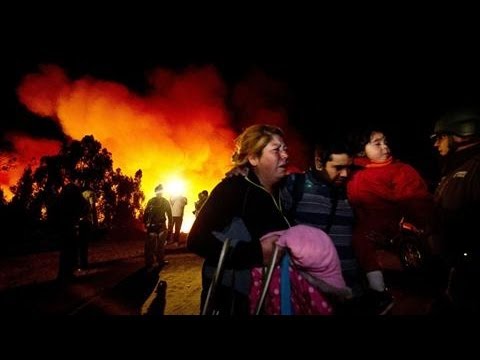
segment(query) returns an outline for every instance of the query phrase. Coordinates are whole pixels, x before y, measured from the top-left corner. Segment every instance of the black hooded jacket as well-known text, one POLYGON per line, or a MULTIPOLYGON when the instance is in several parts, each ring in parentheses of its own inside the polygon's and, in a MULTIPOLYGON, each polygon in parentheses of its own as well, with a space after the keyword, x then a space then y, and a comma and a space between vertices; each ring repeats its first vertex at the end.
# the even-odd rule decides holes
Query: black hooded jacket
POLYGON ((212 231, 222 231, 229 225, 234 217, 242 218, 249 232, 252 240, 248 242, 239 242, 232 255, 231 262, 226 266, 238 269, 244 269, 263 265, 263 256, 259 239, 264 235, 270 232, 289 228, 289 224, 282 212, 278 192, 273 196, 261 186, 258 179, 251 170, 247 177, 237 176, 225 179, 216 186, 203 206, 190 231, 187 241, 187 245, 189 250, 205 258, 208 265, 216 265, 222 248, 222 242, 212 235, 212 231))

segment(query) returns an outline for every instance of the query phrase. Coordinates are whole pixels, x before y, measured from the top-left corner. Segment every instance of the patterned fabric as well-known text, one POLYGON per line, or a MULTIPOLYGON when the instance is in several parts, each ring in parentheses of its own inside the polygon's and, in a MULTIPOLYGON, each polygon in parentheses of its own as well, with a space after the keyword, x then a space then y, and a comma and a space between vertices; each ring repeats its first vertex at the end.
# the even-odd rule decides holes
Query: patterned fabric
MULTIPOLYGON (((282 259, 282 264, 289 265, 284 261, 290 257, 293 263, 288 267, 289 272, 283 274, 281 265, 275 268, 264 307, 265 313, 270 315, 281 314, 286 314, 283 310, 286 309, 284 301, 287 293, 282 293, 285 288, 285 274, 290 280, 290 299, 294 315, 330 315, 333 311, 331 306, 324 293, 338 294, 347 291, 351 297, 351 290, 345 287, 345 282, 342 276, 339 258, 331 239, 326 233, 319 229, 304 225, 297 225, 283 231, 271 232, 260 239, 261 241, 274 235, 278 235, 277 245, 288 250, 287 256, 282 259), (321 282, 325 285, 319 288, 310 284, 299 271, 305 271, 311 277, 321 282)), ((260 297, 263 281, 261 268, 253 268, 252 273, 252 287, 250 293, 250 300, 251 312, 254 312, 260 297)))
MULTIPOLYGON (((333 315, 333 309, 328 299, 320 292, 312 286, 300 275, 298 271, 290 266, 291 296, 293 311, 294 315, 333 315)), ((273 273, 272 278, 265 301, 263 314, 268 315, 280 315, 281 311, 280 286, 280 266, 277 266, 273 273)), ((250 313, 254 314, 261 294, 263 282, 263 273, 262 268, 254 268, 251 273, 252 277, 252 285, 250 293, 250 313)))

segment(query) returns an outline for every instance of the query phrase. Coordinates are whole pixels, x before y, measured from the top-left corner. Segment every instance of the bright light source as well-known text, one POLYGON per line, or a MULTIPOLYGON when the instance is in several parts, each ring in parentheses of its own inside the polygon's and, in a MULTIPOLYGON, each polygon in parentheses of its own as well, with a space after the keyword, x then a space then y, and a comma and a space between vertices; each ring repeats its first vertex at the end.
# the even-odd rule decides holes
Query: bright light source
MULTIPOLYGON (((168 199, 172 197, 179 196, 186 196, 188 202, 187 190, 187 186, 184 180, 177 177, 173 177, 166 181, 164 185, 165 192, 164 196, 168 199)), ((182 232, 189 232, 190 229, 195 219, 191 211, 187 208, 185 208, 183 221, 181 229, 182 232)), ((193 202, 189 204, 191 208, 193 206, 193 202)))
POLYGON ((186 185, 184 180, 178 178, 174 178, 167 181, 164 187, 165 191, 165 193, 171 196, 185 195, 186 189, 186 185))

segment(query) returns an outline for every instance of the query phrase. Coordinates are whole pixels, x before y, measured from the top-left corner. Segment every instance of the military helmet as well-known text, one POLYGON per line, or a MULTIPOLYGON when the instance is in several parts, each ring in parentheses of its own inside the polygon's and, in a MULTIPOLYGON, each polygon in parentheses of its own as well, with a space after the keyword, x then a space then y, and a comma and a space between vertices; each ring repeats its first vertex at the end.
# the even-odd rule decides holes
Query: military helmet
POLYGON ((156 192, 154 193, 162 193, 163 189, 163 188, 162 184, 158 184, 160 185, 156 186, 154 191, 156 192))
POLYGON ((440 134, 452 134, 463 137, 467 136, 476 135, 480 135, 480 114, 478 111, 470 110, 463 110, 465 111, 460 111, 448 113, 441 118, 435 123, 434 130, 434 136, 440 134))

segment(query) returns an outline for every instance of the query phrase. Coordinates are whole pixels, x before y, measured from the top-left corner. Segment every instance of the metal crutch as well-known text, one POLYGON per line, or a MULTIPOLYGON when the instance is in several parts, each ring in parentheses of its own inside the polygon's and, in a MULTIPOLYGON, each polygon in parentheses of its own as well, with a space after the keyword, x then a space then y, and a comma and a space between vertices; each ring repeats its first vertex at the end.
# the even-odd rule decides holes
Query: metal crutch
POLYGON ((279 248, 280 247, 275 244, 275 248, 272 256, 271 261, 267 269, 267 273, 263 286, 261 295, 256 308, 255 315, 260 315, 266 296, 272 277, 272 275, 276 265, 276 261, 279 253, 279 248))
MULTIPOLYGON (((204 305, 202 311, 201 315, 208 315, 208 311, 210 307, 210 304, 215 294, 218 284, 219 280, 221 277, 223 272, 223 268, 225 263, 225 259, 230 246, 231 238, 226 238, 223 245, 219 259, 216 271, 210 285, 204 305)), ((216 315, 215 313, 212 315, 216 315)))

